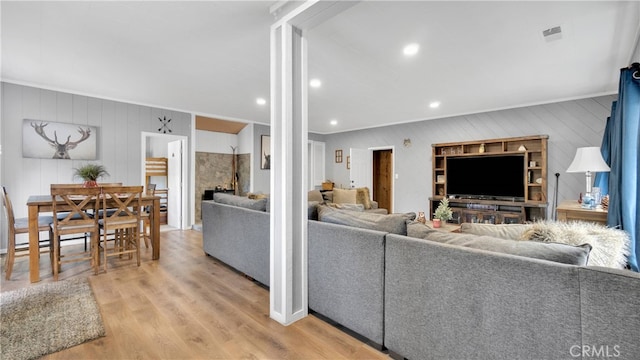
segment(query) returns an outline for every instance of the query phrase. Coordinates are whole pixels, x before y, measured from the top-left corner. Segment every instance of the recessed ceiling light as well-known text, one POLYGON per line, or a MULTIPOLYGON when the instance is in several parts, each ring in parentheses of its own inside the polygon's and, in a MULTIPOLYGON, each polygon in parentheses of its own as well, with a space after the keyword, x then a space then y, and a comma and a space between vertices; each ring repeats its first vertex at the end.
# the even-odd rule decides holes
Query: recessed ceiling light
POLYGON ((262 98, 257 98, 256 101, 257 104, 260 105, 265 105, 266 103, 266 99, 262 98))
POLYGON ((319 88, 322 84, 322 82, 318 79, 311 79, 309 83, 310 86, 314 88, 319 88))
POLYGON ((434 101, 429 104, 430 109, 431 108, 438 108, 440 106, 440 102, 438 101, 434 101))
POLYGON ((332 119, 330 122, 330 124, 334 126, 338 124, 338 121, 336 119, 332 119))
POLYGON ((415 43, 411 43, 411 44, 406 45, 403 50, 404 55, 408 56, 412 56, 417 54, 419 50, 420 47, 419 44, 415 43))

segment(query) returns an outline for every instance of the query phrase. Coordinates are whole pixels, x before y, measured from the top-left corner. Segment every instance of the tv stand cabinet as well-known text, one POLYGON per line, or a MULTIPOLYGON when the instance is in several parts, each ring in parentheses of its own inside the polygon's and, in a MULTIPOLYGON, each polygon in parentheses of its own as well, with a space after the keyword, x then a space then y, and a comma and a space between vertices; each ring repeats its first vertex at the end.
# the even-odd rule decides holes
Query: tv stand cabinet
MULTIPOLYGON (((522 223, 546 218, 547 206, 547 135, 532 136, 434 144, 432 146, 432 195, 429 199, 431 219, 441 199, 449 196, 449 202, 454 214, 454 223, 468 222, 493 223, 522 223), (524 199, 517 201, 469 198, 451 198, 447 190, 447 159, 451 157, 464 157, 501 155, 524 154, 524 180, 522 184, 524 192, 524 199)), ((471 176, 468 181, 474 181, 471 176)), ((493 174, 484 174, 489 176, 493 174)))

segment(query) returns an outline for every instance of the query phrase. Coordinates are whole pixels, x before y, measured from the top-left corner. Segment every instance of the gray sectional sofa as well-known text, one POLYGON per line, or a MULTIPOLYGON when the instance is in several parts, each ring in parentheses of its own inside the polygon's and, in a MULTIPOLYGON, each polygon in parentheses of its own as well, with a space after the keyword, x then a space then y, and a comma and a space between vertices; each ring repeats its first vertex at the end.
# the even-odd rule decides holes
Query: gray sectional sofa
MULTIPOLYGON (((460 245, 460 239, 450 242, 437 233, 416 231, 411 222, 404 229, 410 236, 375 229, 381 223, 384 229, 397 229, 387 219, 377 220, 371 216, 355 220, 356 226, 348 226, 352 220, 342 220, 331 209, 325 217, 326 208, 320 206, 319 217, 322 221, 310 220, 308 242, 309 308, 384 348, 395 358, 422 359, 584 359, 608 357, 637 360, 640 348, 636 330, 640 328, 640 275, 631 271, 584 265, 591 246, 548 245, 543 251, 534 249, 532 257, 523 255, 532 245, 505 244, 498 239, 495 244, 488 241, 478 248, 460 245), (563 255, 553 261, 537 258, 561 251, 563 255), (428 234, 435 234, 431 241, 428 234)), ((203 204, 203 237, 205 252, 268 286, 269 276, 269 213, 206 200, 203 204)))

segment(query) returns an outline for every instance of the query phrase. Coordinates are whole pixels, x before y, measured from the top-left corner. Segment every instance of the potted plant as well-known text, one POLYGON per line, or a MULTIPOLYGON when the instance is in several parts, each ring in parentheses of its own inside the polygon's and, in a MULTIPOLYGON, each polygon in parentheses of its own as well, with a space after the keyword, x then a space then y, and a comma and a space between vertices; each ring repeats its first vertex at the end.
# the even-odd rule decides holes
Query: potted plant
POLYGON ((447 198, 443 198, 440 202, 434 213, 433 224, 434 228, 438 228, 441 227, 441 221, 447 221, 452 219, 453 215, 451 208, 449 207, 449 203, 447 198))
POLYGON ((86 187, 97 187, 97 179, 110 174, 106 170, 106 168, 102 165, 89 163, 82 166, 78 168, 74 168, 74 177, 80 178, 84 181, 83 186, 86 187))

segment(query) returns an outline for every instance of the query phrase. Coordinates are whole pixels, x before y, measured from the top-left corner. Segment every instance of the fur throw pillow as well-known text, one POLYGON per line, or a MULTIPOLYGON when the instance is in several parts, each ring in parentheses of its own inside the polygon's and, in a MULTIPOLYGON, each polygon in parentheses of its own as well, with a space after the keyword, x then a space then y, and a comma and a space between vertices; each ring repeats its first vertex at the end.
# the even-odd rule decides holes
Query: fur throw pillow
POLYGON ((564 243, 574 245, 579 245, 587 243, 592 246, 587 265, 590 266, 600 266, 625 269, 627 265, 627 258, 630 250, 630 236, 624 231, 615 229, 592 223, 582 222, 566 222, 540 221, 531 225, 531 227, 522 234, 522 239, 535 241, 564 243))

